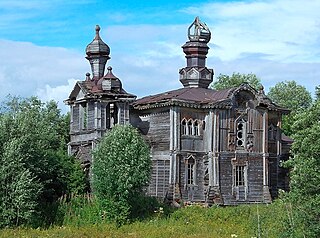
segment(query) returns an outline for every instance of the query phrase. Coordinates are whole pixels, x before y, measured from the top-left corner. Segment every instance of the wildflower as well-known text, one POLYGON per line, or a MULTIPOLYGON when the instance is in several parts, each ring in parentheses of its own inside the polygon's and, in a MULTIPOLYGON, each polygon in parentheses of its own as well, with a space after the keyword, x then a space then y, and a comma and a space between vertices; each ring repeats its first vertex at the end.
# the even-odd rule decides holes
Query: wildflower
POLYGON ((235 234, 231 234, 231 237, 234 238, 238 237, 239 236, 235 234))

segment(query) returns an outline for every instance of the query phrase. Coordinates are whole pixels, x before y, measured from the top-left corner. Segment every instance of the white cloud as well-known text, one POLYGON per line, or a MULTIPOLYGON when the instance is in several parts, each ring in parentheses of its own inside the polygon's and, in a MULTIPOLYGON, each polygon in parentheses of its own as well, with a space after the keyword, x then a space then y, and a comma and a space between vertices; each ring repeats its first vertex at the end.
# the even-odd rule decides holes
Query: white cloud
POLYGON ((48 87, 48 85, 53 88, 66 84, 68 78, 76 78, 83 79, 86 73, 90 68, 85 59, 84 56, 74 51, 56 47, 40 47, 27 42, 20 42, 0 40, 0 79, 1 87, 0 100, 8 94, 16 95, 26 97, 36 94, 39 89, 48 87))
POLYGON ((224 60, 232 60, 237 58, 244 52, 249 52, 253 53, 257 52, 269 54, 268 59, 277 60, 287 62, 297 62, 295 61, 308 62, 319 61, 319 57, 315 56, 320 52, 319 48, 320 26, 320 22, 318 16, 318 12, 320 8, 320 1, 310 1, 306 2, 297 0, 273 0, 271 1, 258 1, 219 3, 209 3, 197 8, 192 7, 183 10, 184 12, 195 15, 199 15, 204 18, 213 32, 213 42, 221 47, 221 50, 217 50, 216 55, 224 60))
POLYGON ((53 100, 57 102, 59 107, 64 113, 68 111, 68 107, 65 105, 63 101, 68 98, 69 95, 74 87, 77 80, 75 79, 68 79, 66 84, 60 85, 55 87, 51 87, 51 86, 47 84, 44 88, 37 89, 36 95, 44 102, 48 101, 53 100))
MULTIPOLYGON (((320 72, 320 24, 317 11, 320 7, 320 1, 307 1, 272 0, 272 1, 213 3, 199 5, 195 8, 188 8, 183 10, 189 19, 194 16, 199 15, 201 20, 205 21, 211 30, 213 35, 211 42, 207 67, 215 69, 216 75, 220 73, 230 74, 234 72, 247 73, 254 73, 258 75, 267 89, 278 82, 286 80, 295 80, 311 91, 319 84, 320 72)), ((181 47, 187 40, 187 28, 190 24, 154 25, 114 25, 109 26, 108 22, 100 22, 102 39, 111 47, 111 59, 107 64, 113 66, 113 73, 121 79, 124 88, 129 92, 141 97, 174 89, 182 86, 179 81, 179 69, 186 66, 183 52, 181 47)), ((85 72, 90 71, 90 66, 83 53, 56 47, 42 47, 26 42, 0 40, 0 98, 9 93, 24 96, 38 95, 42 100, 57 100, 61 109, 65 110, 62 101, 67 98, 76 79, 84 79, 85 72)), ((88 35, 82 38, 91 39, 83 45, 83 51, 94 35, 94 25, 92 31, 82 33, 88 35)), ((119 17, 119 21, 125 23, 125 18, 119 17)))

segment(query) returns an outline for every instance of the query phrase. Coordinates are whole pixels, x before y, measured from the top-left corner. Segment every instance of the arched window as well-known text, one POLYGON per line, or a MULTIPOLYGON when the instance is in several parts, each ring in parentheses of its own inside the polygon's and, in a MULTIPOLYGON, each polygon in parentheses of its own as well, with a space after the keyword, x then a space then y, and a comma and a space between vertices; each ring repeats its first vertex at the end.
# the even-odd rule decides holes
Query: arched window
POLYGON ((193 123, 192 119, 189 119, 187 125, 187 135, 192 135, 193 127, 193 123))
POLYGON ((193 156, 189 156, 187 160, 186 161, 186 184, 189 185, 195 185, 196 183, 195 176, 196 178, 196 162, 193 156))
POLYGON ((276 139, 277 132, 277 128, 272 124, 268 127, 268 136, 269 140, 275 141, 276 139))
POLYGON ((195 120, 193 126, 193 135, 198 136, 200 135, 200 131, 199 124, 198 120, 195 120))
POLYGON ((183 135, 187 135, 187 122, 185 118, 184 118, 181 123, 181 134, 183 135))

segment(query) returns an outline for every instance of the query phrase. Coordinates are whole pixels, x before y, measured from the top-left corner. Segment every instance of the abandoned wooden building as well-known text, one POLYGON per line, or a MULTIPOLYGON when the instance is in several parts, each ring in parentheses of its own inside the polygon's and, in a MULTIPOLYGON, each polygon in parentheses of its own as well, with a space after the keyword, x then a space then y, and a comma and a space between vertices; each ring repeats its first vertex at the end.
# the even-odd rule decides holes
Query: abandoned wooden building
POLYGON ((80 159, 87 172, 91 162, 91 151, 102 136, 116 124, 130 124, 139 129, 151 148, 152 171, 147 191, 149 195, 172 200, 223 204, 227 205, 245 203, 269 203, 276 196, 278 190, 287 188, 286 173, 279 165, 281 160, 287 158, 290 144, 290 140, 281 134, 281 116, 289 111, 274 104, 264 93, 263 88, 258 91, 245 83, 238 87, 217 91, 208 87, 213 80, 214 70, 206 67, 206 58, 209 48, 207 44, 211 38, 210 29, 197 18, 188 29, 188 41, 182 46, 187 62, 186 66, 179 71, 182 88, 138 99, 123 89, 121 81, 112 72, 112 68, 108 67, 105 75, 105 68, 110 52, 109 46, 102 41, 99 34, 100 28, 96 26, 96 36, 85 50, 92 69, 92 77, 88 72, 85 80, 77 82, 66 102, 70 107, 71 112, 69 154, 73 154, 80 159))

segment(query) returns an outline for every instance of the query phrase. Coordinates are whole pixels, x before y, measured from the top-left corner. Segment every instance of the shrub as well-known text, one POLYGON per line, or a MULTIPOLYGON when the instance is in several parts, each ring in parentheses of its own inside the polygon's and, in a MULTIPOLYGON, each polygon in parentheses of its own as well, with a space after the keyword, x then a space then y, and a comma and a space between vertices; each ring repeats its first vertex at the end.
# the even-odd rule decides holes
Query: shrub
POLYGON ((92 170, 93 176, 93 191, 106 211, 107 218, 114 221, 119 225, 126 223, 133 213, 133 207, 139 202, 137 199, 142 192, 142 188, 146 185, 149 179, 151 165, 149 148, 137 130, 131 126, 123 126, 117 125, 108 133, 102 139, 102 140, 93 152, 93 166, 92 170))

